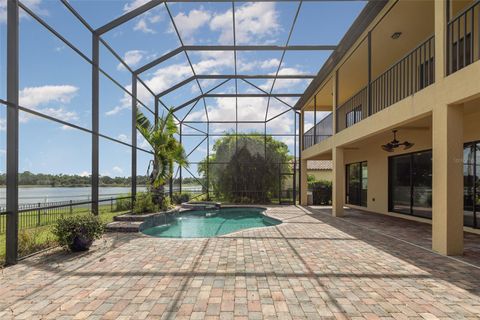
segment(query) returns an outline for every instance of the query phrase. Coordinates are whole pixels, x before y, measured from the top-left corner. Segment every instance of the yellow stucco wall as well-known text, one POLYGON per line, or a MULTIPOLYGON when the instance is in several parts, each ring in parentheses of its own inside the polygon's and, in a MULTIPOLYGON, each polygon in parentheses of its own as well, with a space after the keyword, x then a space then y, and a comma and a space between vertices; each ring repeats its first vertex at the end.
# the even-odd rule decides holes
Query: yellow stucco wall
MULTIPOLYGON (((369 173, 368 200, 367 210, 380 213, 388 213, 388 156, 392 155, 380 149, 380 145, 392 140, 391 129, 399 129, 400 141, 407 140, 415 143, 415 147, 407 151, 396 150, 395 154, 433 149, 433 175, 432 190, 434 199, 432 226, 433 250, 445 254, 461 254, 463 250, 463 177, 462 172, 463 142, 480 140, 480 60, 446 77, 445 57, 446 3, 442 1, 434 1, 435 41, 435 83, 344 130, 302 152, 302 161, 309 159, 334 159, 334 213, 341 216, 344 197, 344 164, 360 161, 368 161, 369 173)), ((384 10, 384 15, 397 2, 391 1, 384 10)), ((381 13, 371 27, 381 19, 381 13)), ((330 77, 335 77, 335 69, 330 77)), ((337 69, 341 67, 342 60, 337 69)))

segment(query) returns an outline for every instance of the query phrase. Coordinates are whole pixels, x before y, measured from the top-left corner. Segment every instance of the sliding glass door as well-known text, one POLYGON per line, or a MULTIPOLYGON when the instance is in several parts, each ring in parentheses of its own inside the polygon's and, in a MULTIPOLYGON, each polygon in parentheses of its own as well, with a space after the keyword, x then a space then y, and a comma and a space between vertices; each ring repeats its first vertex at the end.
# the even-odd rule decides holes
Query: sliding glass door
POLYGON ((478 228, 480 221, 477 220, 477 214, 480 209, 480 142, 465 143, 464 152, 464 225, 476 228, 478 228))
POLYGON ((432 204, 432 151, 424 151, 415 153, 400 155, 389 158, 389 211, 428 218, 432 216, 431 210, 432 204))
POLYGON ((359 162, 346 165, 346 203, 348 204, 367 207, 368 176, 368 169, 367 162, 359 162))

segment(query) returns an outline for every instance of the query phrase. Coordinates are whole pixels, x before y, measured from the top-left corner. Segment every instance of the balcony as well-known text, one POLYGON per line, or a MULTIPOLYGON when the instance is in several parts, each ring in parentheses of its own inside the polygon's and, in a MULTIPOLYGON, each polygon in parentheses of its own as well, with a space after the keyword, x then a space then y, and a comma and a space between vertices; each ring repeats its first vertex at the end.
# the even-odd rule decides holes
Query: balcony
POLYGON ((435 59, 434 36, 431 36, 393 65, 386 71, 371 82, 342 104, 336 108, 336 132, 339 132, 386 108, 434 83, 435 79, 435 59))
POLYGON ((452 74, 459 70, 480 59, 480 31, 479 27, 480 15, 480 2, 476 0, 473 4, 462 11, 447 23, 447 42, 448 46, 447 51, 447 74, 452 74))
POLYGON ((318 123, 313 127, 303 134, 303 149, 304 150, 332 136, 333 132, 333 113, 330 113, 318 123))

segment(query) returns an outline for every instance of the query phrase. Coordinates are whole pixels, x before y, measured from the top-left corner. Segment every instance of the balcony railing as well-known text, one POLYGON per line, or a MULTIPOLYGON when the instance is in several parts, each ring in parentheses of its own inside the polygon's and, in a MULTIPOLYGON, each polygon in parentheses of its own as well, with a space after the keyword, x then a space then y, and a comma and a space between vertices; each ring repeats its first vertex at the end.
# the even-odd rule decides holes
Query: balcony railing
POLYGON ((382 74, 336 109, 337 132, 349 127, 372 115, 434 83, 435 79, 435 63, 434 36, 431 36, 401 59, 382 74))
POLYGON ((303 138, 303 149, 306 149, 332 136, 333 130, 333 113, 331 113, 324 118, 318 123, 313 127, 304 133, 303 138))
POLYGON ((480 1, 477 1, 467 8, 447 23, 447 73, 451 74, 480 59, 480 31, 479 27, 480 19, 480 1))

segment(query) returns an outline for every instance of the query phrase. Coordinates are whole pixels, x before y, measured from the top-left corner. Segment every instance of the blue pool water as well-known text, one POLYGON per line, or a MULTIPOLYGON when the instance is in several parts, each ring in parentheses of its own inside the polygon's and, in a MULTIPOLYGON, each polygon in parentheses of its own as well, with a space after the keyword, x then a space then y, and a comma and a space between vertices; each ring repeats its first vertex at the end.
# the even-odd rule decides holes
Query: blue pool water
POLYGON ((152 236, 170 238, 205 238, 228 234, 237 231, 249 228, 264 227, 278 225, 282 221, 268 217, 263 214, 264 209, 254 208, 223 208, 225 209, 213 210, 190 211, 180 214, 173 219, 169 224, 155 227, 144 230, 143 233, 152 236))

